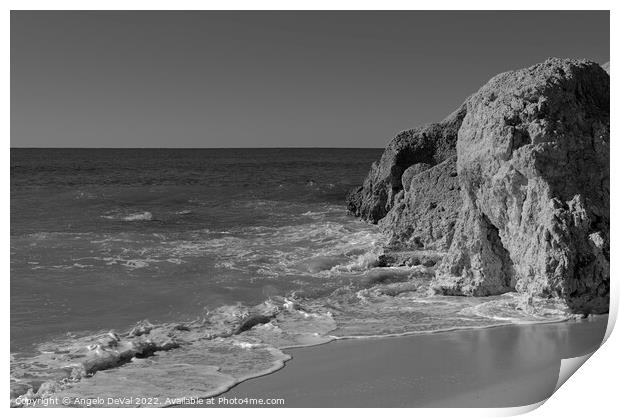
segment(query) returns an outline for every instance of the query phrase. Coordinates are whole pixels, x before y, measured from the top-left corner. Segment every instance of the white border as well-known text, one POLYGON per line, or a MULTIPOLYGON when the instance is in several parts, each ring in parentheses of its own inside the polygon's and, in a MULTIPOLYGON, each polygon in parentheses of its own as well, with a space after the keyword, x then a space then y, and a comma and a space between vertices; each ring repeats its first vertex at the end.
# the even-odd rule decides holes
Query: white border
POLYGON ((523 0, 518 3, 519 8, 515 8, 515 3, 506 1, 502 2, 487 0, 471 0, 466 2, 454 0, 418 1, 388 0, 379 1, 361 0, 300 0, 296 1, 274 0, 239 0, 233 1, 201 0, 188 0, 166 1, 160 0, 92 1, 61 0, 53 2, 41 0, 10 0, 4 2, 10 10, 129 10, 279 10, 435 10, 611 10, 614 2, 602 0, 591 0, 587 2, 574 0, 523 0))
MULTIPOLYGON (((615 55, 617 32, 620 22, 613 7, 617 2, 591 0, 587 2, 571 0, 557 1, 523 0, 518 3, 474 0, 465 2, 438 0, 431 2, 391 1, 374 2, 365 0, 331 1, 320 0, 291 2, 267 0, 259 1, 198 1, 178 0, 173 2, 159 1, 125 1, 111 0, 85 2, 67 1, 4 1, 5 11, 2 20, 2 56, 10 57, 10 10, 62 9, 101 10, 107 9, 128 10, 196 10, 203 9, 226 10, 267 9, 310 10, 314 9, 339 10, 345 9, 370 10, 410 9, 425 10, 513 10, 517 4, 521 9, 542 10, 558 9, 595 10, 611 10, 611 55, 615 55)), ((544 417, 605 416, 616 409, 618 361, 615 353, 620 353, 620 341, 616 333, 588 360, 587 366, 581 369, 546 402, 544 406, 533 412, 532 416, 544 417)), ((4 313, 3 330, 5 336, 9 333, 10 303, 9 288, 10 238, 10 151, 10 68, 7 60, 3 60, 2 70, 4 82, 2 86, 3 108, 3 143, 2 156, 6 173, 2 183, 3 215, 2 231, 3 235, 2 248, 5 260, 4 301, 4 313)), ((196 416, 217 415, 244 415, 278 417, 292 414, 306 416, 325 413, 374 415, 383 412, 375 409, 357 410, 332 410, 250 409, 225 410, 183 409, 183 413, 196 416)), ((466 417, 507 416, 526 412, 540 405, 527 407, 499 409, 391 409, 386 412, 393 416, 408 416, 412 415, 438 417, 453 416, 466 417)), ((612 200, 611 219, 620 219, 617 201, 619 194, 618 178, 620 163, 618 147, 612 139, 611 155, 612 167, 611 196, 612 200)), ((81 414, 82 410, 23 410, 11 409, 8 413, 28 415, 43 414, 47 416, 81 414)), ((610 330, 615 322, 618 309, 618 294, 615 288, 616 263, 612 262, 612 304, 610 318, 610 330)), ((102 416, 111 414, 141 414, 145 412, 133 410, 127 411, 88 410, 89 415, 102 416)), ((8 390, 9 361, 5 361, 2 365, 4 373, 5 394, 8 390)), ((146 413, 154 415, 176 413, 181 411, 149 409, 146 413)), ((612 81, 612 110, 617 108, 615 99, 617 91, 612 81)), ((9 359, 9 346, 6 340, 3 346, 4 359, 9 359)), ((611 228, 612 241, 618 235, 615 220, 611 228)), ((617 112, 611 111, 612 126, 617 126, 617 112)), ((612 246, 611 260, 617 259, 616 247, 612 246)))

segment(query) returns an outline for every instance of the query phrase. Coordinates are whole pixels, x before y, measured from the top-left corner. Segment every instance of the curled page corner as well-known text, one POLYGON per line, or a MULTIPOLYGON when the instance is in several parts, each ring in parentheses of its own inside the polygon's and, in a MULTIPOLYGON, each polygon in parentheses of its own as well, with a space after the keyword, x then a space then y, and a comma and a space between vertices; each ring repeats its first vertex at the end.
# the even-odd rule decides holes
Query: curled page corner
POLYGON ((553 393, 555 393, 576 371, 606 342, 614 328, 618 312, 619 298, 611 298, 606 329, 603 339, 598 347, 590 353, 577 357, 562 359, 561 362, 558 380, 554 389, 553 393))
POLYGON ((561 360, 560 370, 557 383, 553 392, 555 393, 586 361, 593 355, 596 350, 595 350, 590 353, 582 356, 564 359, 561 360))
POLYGON ((492 410, 492 416, 499 417, 507 417, 521 415, 528 413, 538 408, 544 404, 547 399, 534 403, 522 406, 514 407, 510 407, 492 410))
POLYGON ((543 405, 589 358, 593 355, 596 350, 582 356, 564 359, 561 359, 559 375, 555 388, 550 396, 538 402, 518 407, 503 408, 496 412, 500 413, 493 415, 503 417, 521 415, 532 411, 543 405))
POLYGON ((615 324, 618 313, 619 297, 611 297, 610 304, 608 316, 608 321, 606 331, 601 345, 605 343, 609 337, 615 326, 615 324))

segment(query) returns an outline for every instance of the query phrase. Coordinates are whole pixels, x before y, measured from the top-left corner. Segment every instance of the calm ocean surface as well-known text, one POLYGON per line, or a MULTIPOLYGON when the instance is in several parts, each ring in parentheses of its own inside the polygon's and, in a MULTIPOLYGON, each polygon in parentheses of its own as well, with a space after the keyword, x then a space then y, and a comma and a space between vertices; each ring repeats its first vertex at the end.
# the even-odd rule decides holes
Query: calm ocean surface
POLYGON ((510 294, 489 298, 465 298, 428 295, 426 284, 432 275, 432 268, 376 268, 384 237, 378 228, 346 214, 345 192, 362 182, 372 162, 380 157, 381 149, 11 149, 11 375, 12 397, 52 380, 82 396, 117 393, 149 396, 149 391, 172 396, 216 394, 242 380, 278 369, 287 357, 281 348, 326 342, 332 339, 389 335, 560 320, 565 314, 552 305, 531 310, 516 296, 510 294), (76 382, 69 379, 76 364, 94 353, 85 349, 112 328, 124 336, 133 325, 145 319, 167 333, 165 324, 189 322, 183 348, 136 361, 76 382), (258 306, 280 312, 274 320, 237 336, 223 337, 214 330, 227 328, 258 306), (138 382, 153 381, 153 387, 138 382))

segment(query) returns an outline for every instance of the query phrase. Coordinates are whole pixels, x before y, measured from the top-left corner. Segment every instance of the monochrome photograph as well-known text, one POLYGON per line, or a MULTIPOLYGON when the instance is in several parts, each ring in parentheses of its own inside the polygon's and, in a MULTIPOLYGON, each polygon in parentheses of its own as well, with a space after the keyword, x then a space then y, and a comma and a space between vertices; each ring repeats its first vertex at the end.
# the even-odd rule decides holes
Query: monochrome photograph
POLYGON ((546 401, 557 387, 562 360, 592 354, 603 343, 610 313, 610 11, 238 10, 11 10, 10 15, 10 408, 362 408, 516 408, 546 401))

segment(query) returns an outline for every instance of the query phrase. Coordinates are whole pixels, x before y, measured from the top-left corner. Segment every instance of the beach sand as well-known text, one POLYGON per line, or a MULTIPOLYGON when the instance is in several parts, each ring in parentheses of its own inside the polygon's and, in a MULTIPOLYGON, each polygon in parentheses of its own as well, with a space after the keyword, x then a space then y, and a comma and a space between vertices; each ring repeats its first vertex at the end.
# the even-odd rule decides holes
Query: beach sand
POLYGON ((280 370, 272 374, 243 382, 214 400, 215 406, 225 406, 224 399, 241 398, 283 398, 285 407, 503 407, 520 406, 539 402, 552 394, 557 382, 561 359, 580 356, 592 352, 600 345, 606 329, 607 315, 598 318, 552 324, 520 325, 409 336, 335 341, 324 345, 286 350, 293 358, 280 370))

